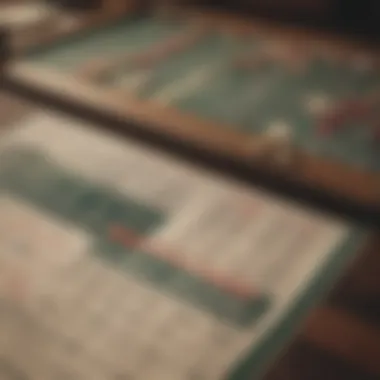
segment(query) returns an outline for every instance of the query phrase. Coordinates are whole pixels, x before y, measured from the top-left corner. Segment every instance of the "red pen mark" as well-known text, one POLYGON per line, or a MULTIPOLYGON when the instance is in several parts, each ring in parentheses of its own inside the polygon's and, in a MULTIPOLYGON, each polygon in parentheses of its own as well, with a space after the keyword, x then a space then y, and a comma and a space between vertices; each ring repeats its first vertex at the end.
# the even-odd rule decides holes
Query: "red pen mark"
POLYGON ((223 291, 236 297, 246 300, 257 298, 260 293, 259 291, 251 289, 249 285, 230 276, 215 270, 207 269, 191 262, 186 259, 184 255, 178 255, 178 251, 161 242, 147 242, 145 238, 134 231, 125 227, 116 225, 109 228, 109 236, 112 240, 117 242, 128 248, 140 248, 144 253, 153 257, 158 258, 167 262, 174 267, 189 273, 201 279, 207 283, 218 288, 223 291))

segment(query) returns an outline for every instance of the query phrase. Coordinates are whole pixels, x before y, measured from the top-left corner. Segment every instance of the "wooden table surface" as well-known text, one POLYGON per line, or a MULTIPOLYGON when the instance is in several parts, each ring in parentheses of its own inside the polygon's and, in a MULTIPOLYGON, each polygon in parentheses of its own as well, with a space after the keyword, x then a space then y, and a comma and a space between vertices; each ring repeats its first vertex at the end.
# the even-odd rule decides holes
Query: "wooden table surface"
POLYGON ((374 380, 380 378, 380 233, 378 232, 367 248, 341 280, 325 303, 313 311, 293 343, 268 373, 265 380, 337 380, 374 380))

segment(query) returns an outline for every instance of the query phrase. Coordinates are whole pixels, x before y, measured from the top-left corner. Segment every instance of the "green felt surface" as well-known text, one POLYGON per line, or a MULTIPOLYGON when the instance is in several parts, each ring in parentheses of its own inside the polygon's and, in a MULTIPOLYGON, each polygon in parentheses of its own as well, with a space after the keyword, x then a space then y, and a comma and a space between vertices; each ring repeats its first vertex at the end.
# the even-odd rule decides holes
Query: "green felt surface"
POLYGON ((162 291, 186 301, 212 314, 218 318, 242 327, 252 324, 264 315, 270 306, 270 296, 264 293, 250 298, 243 298, 228 293, 194 274, 188 273, 183 269, 131 245, 127 246, 113 239, 109 230, 115 226, 121 227, 127 231, 142 237, 144 237, 166 222, 166 215, 112 190, 90 182, 78 175, 72 174, 57 164, 47 160, 41 153, 25 148, 8 151, 0 156, 0 191, 6 191, 42 209, 46 212, 66 221, 83 229, 93 237, 93 251, 96 257, 111 265, 117 270, 130 273, 143 281, 147 281, 162 291))
MULTIPOLYGON (((157 65, 151 73, 147 82, 135 91, 136 97, 155 100, 160 93, 203 67, 214 67, 202 82, 200 87, 172 100, 169 105, 201 117, 219 122, 226 127, 236 129, 248 134, 265 132, 272 124, 279 121, 292 126, 295 143, 300 147, 312 153, 326 157, 336 159, 348 164, 375 171, 380 170, 380 150, 378 145, 373 141, 369 125, 361 125, 351 128, 346 128, 328 137, 322 137, 317 132, 317 121, 307 108, 305 99, 320 95, 334 101, 364 94, 380 88, 380 73, 367 73, 356 71, 349 67, 339 66, 316 60, 310 64, 305 73, 292 74, 285 66, 278 63, 272 66, 249 72, 238 70, 230 64, 239 54, 249 51, 255 52, 265 42, 251 37, 239 40, 235 37, 210 32, 204 39, 180 54, 174 55, 164 62, 157 65)), ((179 32, 184 26, 152 17, 143 19, 129 19, 119 24, 86 35, 81 38, 54 45, 50 48, 32 54, 26 59, 38 64, 48 65, 59 71, 69 71, 94 58, 129 51, 133 52, 142 51, 155 43, 179 32)), ((141 68, 129 68, 110 76, 108 86, 121 86, 122 76, 138 74, 141 68)))
POLYGON ((104 57, 123 54, 128 52, 135 53, 147 48, 156 42, 174 35, 180 32, 184 27, 174 22, 170 23, 158 20, 136 18, 131 18, 124 22, 120 22, 103 30, 96 31, 90 34, 85 33, 81 36, 75 36, 64 41, 32 52, 28 59, 32 62, 36 62, 47 65, 52 65, 66 72, 74 70, 82 63, 92 59, 104 58, 104 57))

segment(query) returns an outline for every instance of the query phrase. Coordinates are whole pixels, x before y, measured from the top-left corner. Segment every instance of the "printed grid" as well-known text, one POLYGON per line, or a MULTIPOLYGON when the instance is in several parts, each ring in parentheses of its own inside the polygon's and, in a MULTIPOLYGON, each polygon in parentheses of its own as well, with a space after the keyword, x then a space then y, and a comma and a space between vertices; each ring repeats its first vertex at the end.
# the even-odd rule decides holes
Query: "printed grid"
POLYGON ((222 380, 228 371, 237 364, 286 310, 287 306, 299 293, 320 266, 348 236, 350 229, 345 225, 235 184, 231 184, 213 175, 174 162, 167 157, 93 132, 74 120, 40 113, 27 119, 16 132, 3 139, 0 151, 5 152, 25 145, 44 154, 50 163, 54 162, 91 182, 114 188, 133 199, 146 202, 147 207, 160 208, 168 217, 143 240, 145 245, 153 246, 165 243, 179 248, 175 255, 184 257, 207 270, 223 270, 237 280, 245 279, 250 290, 253 284, 272 296, 272 303, 260 321, 246 326, 237 325, 197 307, 169 291, 163 291, 128 271, 119 270, 106 259, 108 252, 94 252, 98 247, 94 232, 41 207, 23 192, 18 198, 9 194, 2 180, 0 227, 0 325, 5 334, 0 334, 0 369, 11 379, 84 379, 189 380, 193 379, 222 380), (143 184, 154 172, 159 186, 180 189, 179 183, 185 182, 194 191, 176 195, 172 203, 165 196, 161 200, 147 191, 139 194, 135 181, 143 184), (99 169, 113 166, 111 171, 99 169))

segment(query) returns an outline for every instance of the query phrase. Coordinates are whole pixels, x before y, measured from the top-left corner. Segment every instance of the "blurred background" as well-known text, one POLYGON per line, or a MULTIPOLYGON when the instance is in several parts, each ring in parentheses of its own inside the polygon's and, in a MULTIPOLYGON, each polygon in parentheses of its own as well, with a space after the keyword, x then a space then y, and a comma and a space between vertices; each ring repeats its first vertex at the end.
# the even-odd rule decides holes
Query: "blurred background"
MULTIPOLYGON (((373 380, 380 379, 380 239, 377 228, 370 245, 360 256, 351 270, 345 274, 330 294, 326 301, 310 316, 300 334, 295 337, 293 344, 270 369, 266 377, 269 380, 344 380, 373 380)), ((377 44, 380 37, 380 0, 191 0, 164 0, 141 0, 138 5, 142 9, 164 4, 170 4, 199 7, 266 20, 273 22, 342 34, 348 38, 358 38, 377 44)), ((44 0, 53 6, 68 13, 81 14, 102 7, 106 10, 113 9, 116 13, 125 11, 128 7, 128 0, 44 0)), ((5 128, 30 111, 30 105, 26 106, 20 101, 1 90, 0 95, 0 120, 1 128, 5 128)), ((5 16, 5 8, 23 0, 0 0, 0 58, 8 54, 8 21, 5 16)), ((20 380, 15 377, 9 380, 20 380)))

